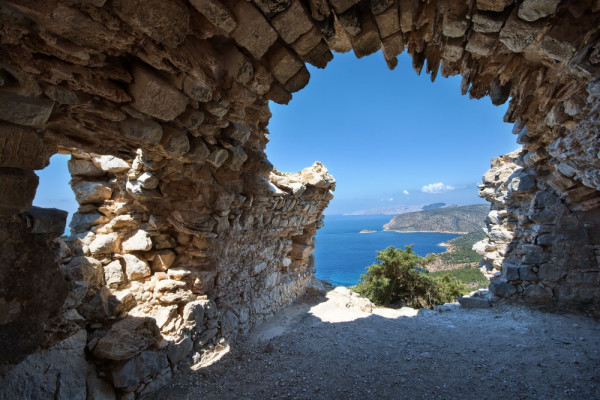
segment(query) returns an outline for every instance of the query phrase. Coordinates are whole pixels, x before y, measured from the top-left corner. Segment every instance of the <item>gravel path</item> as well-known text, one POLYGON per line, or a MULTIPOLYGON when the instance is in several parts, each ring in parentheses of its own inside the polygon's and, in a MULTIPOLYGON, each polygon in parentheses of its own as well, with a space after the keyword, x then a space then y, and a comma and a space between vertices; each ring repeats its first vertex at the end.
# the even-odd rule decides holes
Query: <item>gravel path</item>
POLYGON ((212 365, 195 371, 190 368, 181 368, 172 384, 153 395, 157 399, 408 399, 600 399, 600 323, 585 316, 549 313, 527 308, 503 305, 488 309, 464 309, 457 305, 442 305, 438 311, 375 309, 373 313, 362 312, 356 306, 346 307, 346 299, 330 292, 329 299, 316 295, 306 296, 258 328, 243 340, 238 340, 229 353, 212 365))

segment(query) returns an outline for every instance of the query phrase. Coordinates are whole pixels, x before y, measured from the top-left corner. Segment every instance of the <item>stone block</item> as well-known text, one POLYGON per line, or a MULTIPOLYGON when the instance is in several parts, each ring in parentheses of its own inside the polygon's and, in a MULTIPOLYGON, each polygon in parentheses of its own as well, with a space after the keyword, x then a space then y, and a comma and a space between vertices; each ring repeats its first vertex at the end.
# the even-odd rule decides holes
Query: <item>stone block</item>
POLYGON ((382 49, 385 59, 389 60, 394 58, 403 52, 404 48, 403 37, 401 31, 395 34, 385 38, 382 41, 382 49))
POLYGON ((111 173, 113 174, 123 172, 129 170, 130 166, 127 162, 117 157, 110 155, 102 155, 100 156, 93 156, 92 161, 97 168, 105 172, 111 173))
POLYGON ((161 145, 165 152, 171 157, 177 158, 182 156, 190 150, 190 144, 189 139, 185 131, 170 127, 171 126, 163 126, 163 136, 161 140, 161 145))
POLYGON ((322 33, 325 40, 332 51, 344 53, 351 50, 351 45, 349 36, 340 23, 339 18, 332 15, 330 18, 319 25, 319 29, 322 33))
POLYGON ((91 160, 87 159, 77 159, 72 157, 68 162, 68 170, 71 175, 91 177, 97 177, 101 176, 105 173, 97 168, 91 160))
POLYGON ((506 7, 514 2, 514 0, 477 0, 476 5, 477 9, 485 11, 490 11, 499 12, 503 11, 506 7))
POLYGON ((150 235, 144 229, 138 229, 134 234, 130 236, 122 242, 121 247, 123 251, 149 251, 152 247, 152 241, 150 235))
POLYGON ((476 32, 474 32, 470 37, 465 49, 472 54, 479 56, 487 56, 492 50, 494 46, 496 40, 496 36, 487 35, 476 32))
POLYGON ((71 186, 77 201, 81 205, 95 203, 101 203, 105 200, 110 199, 112 195, 112 187, 108 183, 102 182, 97 182, 81 181, 71 186))
POLYGON ((360 1, 358 0, 330 0, 330 2, 333 6, 338 15, 342 13, 350 8, 360 1))
POLYGON ((101 214, 96 212, 88 213, 80 213, 78 212, 74 214, 72 219, 69 225, 72 233, 86 232, 94 226, 103 223, 108 222, 108 220, 105 216, 101 214))
POLYGON ((227 34, 229 34, 237 27, 237 23, 233 15, 226 6, 217 0, 190 0, 191 5, 202 14, 214 25, 227 34))
POLYGON ((73 335, 49 348, 40 351, 29 356, 19 364, 7 368, 0 379, 2 398, 9 399, 86 399, 86 379, 88 368, 85 356, 85 350, 87 335, 86 330, 80 330, 73 335))
POLYGON ((287 9, 290 5, 292 0, 253 0, 253 1, 267 17, 267 18, 271 18, 276 15, 287 9))
POLYGON ((284 87, 287 91, 291 93, 296 92, 300 90, 306 86, 309 83, 310 75, 308 70, 304 65, 293 77, 288 80, 284 87))
POLYGON ((49 160, 54 151, 53 147, 45 143, 41 135, 37 134, 34 129, 6 124, 0 124, 0 167, 5 167, 25 169, 43 169, 49 164, 49 160))
POLYGON ((129 93, 134 100, 131 104, 132 107, 141 112, 165 121, 171 121, 184 112, 189 102, 188 98, 165 79, 157 73, 147 68, 139 66, 134 66, 132 73, 134 80, 129 86, 129 93))
POLYGON ((67 105, 72 105, 79 104, 80 101, 76 93, 62 86, 49 86, 44 90, 44 94, 56 102, 67 105))
POLYGON ((552 290, 548 288, 538 285, 532 284, 525 287, 523 294, 524 298, 532 300, 536 302, 547 302, 551 301, 552 297, 553 297, 552 290))
POLYGON ((446 60, 451 62, 455 62, 461 59, 464 53, 464 49, 462 44, 462 40, 457 40, 456 43, 449 41, 444 47, 442 57, 446 60))
POLYGON ((213 79, 200 70, 193 70, 184 76, 182 87, 184 93, 192 99, 201 102, 209 102, 213 97, 213 93, 216 89, 216 84, 213 79))
POLYGON ((534 41, 541 28, 536 25, 528 23, 518 18, 516 15, 512 14, 508 19, 500 32, 499 40, 510 50, 517 53, 521 52, 534 41))
POLYGON ((524 0, 519 7, 518 12, 518 17, 526 21, 532 22, 542 18, 546 17, 555 13, 560 0, 524 0))
POLYGON ((502 264, 502 269, 503 275, 507 280, 512 281, 519 280, 519 267, 515 265, 507 263, 502 264))
POLYGON ((445 36, 452 38, 456 38, 463 37, 469 25, 467 20, 461 17, 456 16, 451 14, 445 14, 442 27, 442 31, 445 36))
POLYGON ((255 58, 260 59, 275 42, 278 36, 275 31, 259 11, 252 4, 245 1, 238 1, 232 10, 238 23, 238 25, 231 35, 235 41, 250 52, 255 58))
POLYGON ((510 284, 504 279, 494 279, 489 286, 489 291, 493 294, 499 297, 506 298, 514 295, 517 291, 515 286, 510 284))
POLYGON ((540 44, 540 49, 542 53, 551 59, 556 61, 563 62, 568 62, 576 51, 576 48, 570 43, 566 41, 561 41, 553 37, 546 35, 542 40, 540 44))
POLYGON ((525 281, 537 281, 538 279, 537 275, 530 265, 520 265, 518 269, 519 277, 520 280, 525 281))
POLYGON ((322 35, 319 29, 315 26, 311 27, 313 28, 301 36, 294 42, 292 46, 299 55, 304 56, 308 54, 312 50, 320 43, 322 39, 322 35))
POLYGON ((28 97, 13 93, 4 91, 0 91, 0 120, 11 122, 20 125, 41 129, 45 127, 46 123, 52 112, 54 106, 54 102, 48 99, 35 97, 28 97))
POLYGON ((151 144, 157 144, 160 142, 163 133, 161 125, 152 120, 143 120, 132 118, 120 122, 119 127, 121 133, 127 138, 139 142, 151 144))
POLYGON ((125 263, 125 271, 128 279, 131 280, 142 279, 146 277, 151 275, 151 271, 146 261, 141 259, 133 254, 123 254, 122 257, 125 263))
MULTIPOLYGON (((389 9, 395 2, 394 0, 372 0, 370 1, 371 5, 371 9, 374 15, 378 15, 389 9)), ((395 4, 395 5, 397 9, 397 4, 395 4)))
POLYGON ((555 264, 549 263, 545 263, 540 266, 538 272, 538 276, 539 280, 543 282, 547 281, 554 282, 560 281, 566 274, 566 270, 560 266, 555 264))
POLYGON ((473 26, 473 31, 481 33, 494 33, 499 32, 504 22, 504 18, 500 15, 493 14, 489 13, 483 13, 479 12, 474 14, 472 18, 473 26))
POLYGON ((229 156, 229 153, 224 149, 216 148, 218 149, 213 150, 209 156, 206 161, 211 165, 216 168, 220 168, 225 162, 229 156))
POLYGON ((283 46, 278 46, 269 54, 269 63, 271 68, 271 72, 277 81, 284 84, 298 72, 302 68, 303 64, 293 53, 283 46))
POLYGON ((352 8, 344 13, 337 16, 337 19, 339 23, 343 28, 348 35, 353 36, 358 35, 361 31, 361 27, 359 15, 357 8, 352 8))
POLYGON ((116 360, 127 360, 139 353, 158 343, 162 337, 154 319, 149 317, 136 317, 128 316, 128 317, 112 325, 110 329, 98 342, 93 351, 94 356, 101 359, 116 360))
POLYGON ((165 45, 170 48, 175 48, 183 42, 188 34, 190 17, 187 5, 181 0, 174 0, 167 2, 156 0, 149 1, 145 0, 116 0, 111 3, 112 8, 121 19, 137 30, 144 33, 157 42, 165 45))
POLYGON ((168 360, 166 354, 162 352, 148 350, 142 352, 128 361, 113 368, 111 372, 112 381, 115 387, 120 388, 134 388, 148 378, 156 375, 169 366, 168 360))
POLYGON ((65 229, 66 221, 69 212, 53 208, 43 208, 32 206, 29 210, 29 214, 32 222, 31 233, 47 234, 56 237, 62 235, 65 229))
POLYGON ((235 80, 245 86, 252 78, 254 74, 254 68, 251 61, 238 50, 236 46, 230 46, 223 50, 223 63, 228 72, 235 80))
POLYGON ((325 68, 328 62, 333 59, 333 55, 330 50, 328 45, 322 40, 319 44, 304 57, 306 61, 318 68, 325 68))
POLYGON ((104 277, 106 285, 111 286, 117 286, 126 282, 125 277, 121 264, 119 260, 115 260, 104 266, 104 277))
POLYGON ((170 343, 167 349, 167 355, 169 360, 173 365, 184 359, 193 349, 193 341, 187 335, 174 342, 170 343))
POLYGON ((165 271, 169 269, 173 264, 175 260, 176 256, 175 252, 171 250, 167 249, 163 249, 158 251, 152 261, 152 271, 156 272, 165 271))
POLYGON ((275 29, 286 43, 291 44, 295 42, 300 36, 306 33, 314 27, 302 3, 298 0, 292 0, 290 6, 272 19, 271 23, 275 29))
POLYGON ((322 21, 329 17, 331 13, 330 5, 328 4, 327 0, 308 0, 309 8, 310 9, 312 18, 317 21, 322 21))
POLYGON ((204 142, 199 138, 192 138, 190 141, 190 151, 185 155, 185 159, 189 161, 194 163, 201 164, 207 159, 210 154, 210 151, 204 142))
MULTIPOLYGON (((384 39, 400 31, 400 26, 399 19, 398 8, 395 4, 394 6, 388 8, 381 13, 375 14, 375 18, 376 22, 379 32, 381 38, 384 39)), ((381 3, 388 4, 385 2, 379 2, 381 3)))
POLYGON ((65 267, 65 271, 68 277, 73 281, 80 281, 85 282, 88 287, 95 287, 100 286, 103 282, 103 268, 101 263, 93 258, 80 256, 82 257, 74 257, 65 267))
POLYGON ((115 232, 107 234, 97 234, 94 239, 89 246, 90 252, 95 255, 98 254, 109 254, 118 251, 119 239, 119 235, 115 232))
POLYGON ((380 49, 381 45, 381 41, 376 24, 370 15, 363 15, 361 19, 361 32, 356 36, 351 38, 352 47, 357 58, 360 58, 374 53, 380 49))
POLYGON ((34 198, 39 179, 37 175, 32 170, 25 170, 9 168, 0 168, 0 187, 4 188, 0 193, 0 215, 8 215, 22 213, 30 209, 34 198))
POLYGON ((399 1, 400 15, 400 24, 402 32, 406 33, 412 30, 412 27, 417 13, 420 6, 419 0, 403 0, 399 1))

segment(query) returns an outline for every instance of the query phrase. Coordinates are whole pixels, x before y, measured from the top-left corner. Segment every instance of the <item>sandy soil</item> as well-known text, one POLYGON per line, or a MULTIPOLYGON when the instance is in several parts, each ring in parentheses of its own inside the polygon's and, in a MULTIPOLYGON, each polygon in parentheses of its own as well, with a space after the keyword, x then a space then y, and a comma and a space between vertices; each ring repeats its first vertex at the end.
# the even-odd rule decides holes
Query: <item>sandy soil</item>
POLYGON ((331 292, 327 296, 307 295, 238 341, 222 359, 197 371, 187 367, 180 370, 172 384, 153 395, 155 399, 461 399, 600 399, 600 323, 586 316, 545 312, 540 310, 501 304, 489 309, 465 309, 456 304, 440 306, 437 311, 377 308, 371 313, 361 311, 358 306, 349 304, 347 297, 331 292))

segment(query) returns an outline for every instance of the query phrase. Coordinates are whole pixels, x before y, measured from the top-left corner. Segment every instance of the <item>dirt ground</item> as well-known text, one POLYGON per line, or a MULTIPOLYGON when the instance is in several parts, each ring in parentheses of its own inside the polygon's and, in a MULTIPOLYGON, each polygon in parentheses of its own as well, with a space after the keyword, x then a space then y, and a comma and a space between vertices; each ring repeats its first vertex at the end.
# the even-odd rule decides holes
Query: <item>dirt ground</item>
POLYGON ((152 396, 156 399, 451 399, 600 399, 600 322, 585 316, 545 312, 541 310, 502 304, 486 309, 466 309, 456 304, 440 306, 437 311, 377 308, 371 313, 361 311, 358 306, 349 304, 347 296, 330 291, 328 296, 307 295, 235 343, 227 354, 213 364, 199 369, 181 368, 171 384, 152 396))

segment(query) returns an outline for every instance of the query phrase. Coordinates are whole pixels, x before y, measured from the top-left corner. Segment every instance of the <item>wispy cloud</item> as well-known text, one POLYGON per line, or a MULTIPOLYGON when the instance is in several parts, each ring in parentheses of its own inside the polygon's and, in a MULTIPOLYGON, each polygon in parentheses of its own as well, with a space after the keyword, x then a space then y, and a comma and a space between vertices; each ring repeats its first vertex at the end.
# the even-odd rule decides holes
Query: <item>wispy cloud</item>
POLYGON ((410 195, 410 192, 406 190, 404 190, 401 192, 405 195, 410 195))
POLYGON ((421 188, 421 192, 425 193, 436 194, 454 190, 456 189, 454 186, 446 185, 441 182, 437 182, 439 183, 434 183, 426 185, 421 188))
POLYGON ((390 203, 392 201, 394 201, 394 199, 395 198, 391 197, 389 199, 390 203))

